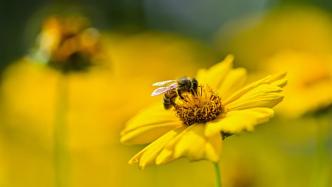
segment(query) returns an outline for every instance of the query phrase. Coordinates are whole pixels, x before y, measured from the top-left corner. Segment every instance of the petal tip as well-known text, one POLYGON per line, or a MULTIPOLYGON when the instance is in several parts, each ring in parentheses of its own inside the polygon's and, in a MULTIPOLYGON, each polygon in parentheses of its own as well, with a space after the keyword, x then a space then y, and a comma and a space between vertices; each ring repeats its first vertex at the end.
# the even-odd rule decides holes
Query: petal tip
POLYGON ((233 54, 229 54, 224 58, 227 59, 230 61, 233 61, 235 57, 234 56, 233 54))

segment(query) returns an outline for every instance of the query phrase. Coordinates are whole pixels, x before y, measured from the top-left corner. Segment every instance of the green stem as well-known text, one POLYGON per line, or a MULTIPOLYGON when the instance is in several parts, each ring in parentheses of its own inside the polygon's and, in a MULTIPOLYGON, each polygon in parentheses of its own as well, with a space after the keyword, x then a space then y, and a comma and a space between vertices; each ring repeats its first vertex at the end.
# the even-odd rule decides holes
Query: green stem
POLYGON ((56 95, 57 99, 55 104, 56 106, 55 112, 54 127, 54 135, 53 133, 54 141, 54 163, 55 187, 63 187, 68 186, 68 171, 69 167, 68 160, 68 153, 66 144, 67 132, 67 124, 66 124, 68 96, 67 77, 61 74, 59 78, 58 83, 56 90, 57 94, 56 95))
POLYGON ((314 179, 313 186, 318 187, 327 187, 328 185, 329 164, 328 153, 327 141, 328 125, 328 120, 323 117, 324 118, 316 119, 317 132, 316 137, 316 158, 314 172, 314 179))
POLYGON ((216 187, 222 187, 221 178, 221 173, 219 165, 217 162, 213 162, 215 174, 216 187))

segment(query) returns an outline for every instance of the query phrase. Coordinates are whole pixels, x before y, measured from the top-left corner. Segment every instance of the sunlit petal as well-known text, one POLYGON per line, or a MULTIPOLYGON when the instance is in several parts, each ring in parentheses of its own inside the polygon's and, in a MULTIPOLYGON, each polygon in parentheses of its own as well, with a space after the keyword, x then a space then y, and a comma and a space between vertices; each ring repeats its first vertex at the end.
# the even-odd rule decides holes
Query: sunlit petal
POLYGON ((217 90, 221 85, 223 81, 227 75, 230 70, 231 70, 233 65, 233 61, 234 57, 232 55, 228 55, 223 61, 217 64, 206 70, 204 69, 199 71, 196 77, 197 81, 202 83, 207 84, 212 88, 217 90))
POLYGON ((229 72, 225 79, 217 91, 223 100, 224 100, 244 85, 247 77, 247 73, 245 69, 243 68, 238 68, 229 72))
POLYGON ((201 125, 197 124, 189 127, 183 133, 179 135, 170 142, 165 148, 169 152, 173 152, 174 159, 180 158, 182 157, 186 157, 191 160, 198 160, 207 159, 216 162, 219 160, 219 152, 220 154, 222 140, 221 135, 217 135, 208 137, 204 134, 206 125, 201 125))
POLYGON ((282 101, 283 97, 282 90, 282 88, 272 85, 264 84, 250 90, 243 95, 238 99, 226 105, 227 110, 238 110, 251 108, 260 107, 267 107, 271 108, 275 106, 277 104, 282 101))
POLYGON ((256 125, 260 124, 265 122, 273 116, 274 112, 272 109, 268 108, 252 108, 250 109, 241 110, 235 111, 231 111, 229 112, 224 116, 220 119, 209 123, 206 128, 205 133, 206 136, 215 136, 213 135, 218 134, 222 131, 223 132, 234 133, 238 133, 242 131, 252 131, 256 125))
POLYGON ((129 164, 134 164, 138 163, 139 167, 142 168, 146 167, 147 165, 152 164, 154 163, 156 158, 159 153, 169 141, 185 129, 183 128, 177 128, 179 129, 172 130, 168 132, 147 146, 142 150, 134 156, 129 160, 129 164))
POLYGON ((251 90, 261 85, 266 84, 272 85, 280 87, 284 87, 287 83, 286 77, 286 73, 282 73, 278 74, 270 75, 262 79, 252 83, 241 89, 237 91, 224 101, 225 106, 226 105, 234 101, 239 98, 246 93, 251 90))
POLYGON ((181 121, 177 119, 175 115, 171 112, 167 111, 159 104, 158 105, 154 105, 144 110, 129 121, 128 122, 126 127, 121 133, 121 142, 129 144, 142 144, 149 143, 153 141, 168 131, 182 126, 181 121))

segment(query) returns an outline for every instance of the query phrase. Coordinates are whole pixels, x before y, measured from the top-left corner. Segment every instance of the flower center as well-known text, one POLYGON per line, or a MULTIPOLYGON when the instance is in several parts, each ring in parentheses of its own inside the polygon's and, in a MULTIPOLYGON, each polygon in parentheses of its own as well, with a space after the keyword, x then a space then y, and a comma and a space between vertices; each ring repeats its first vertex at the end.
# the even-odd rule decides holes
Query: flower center
POLYGON ((195 123, 205 123, 212 120, 216 119, 224 110, 221 99, 213 90, 208 87, 204 86, 198 86, 197 93, 193 94, 188 92, 182 94, 183 98, 178 97, 175 103, 174 108, 177 115, 186 125, 191 125, 195 123))

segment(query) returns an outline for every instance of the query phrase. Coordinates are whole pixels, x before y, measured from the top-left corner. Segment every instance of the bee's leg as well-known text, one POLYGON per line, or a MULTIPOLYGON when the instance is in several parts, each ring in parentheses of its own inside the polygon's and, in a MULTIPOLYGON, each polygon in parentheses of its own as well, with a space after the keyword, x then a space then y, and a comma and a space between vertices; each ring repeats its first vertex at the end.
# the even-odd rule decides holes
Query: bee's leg
POLYGON ((193 77, 192 84, 192 89, 195 94, 196 95, 197 95, 198 83, 198 81, 194 78, 193 77))
POLYGON ((184 97, 182 95, 182 91, 178 89, 177 92, 178 95, 183 101, 184 97))
POLYGON ((194 89, 190 89, 190 91, 192 95, 196 95, 196 91, 194 89))

